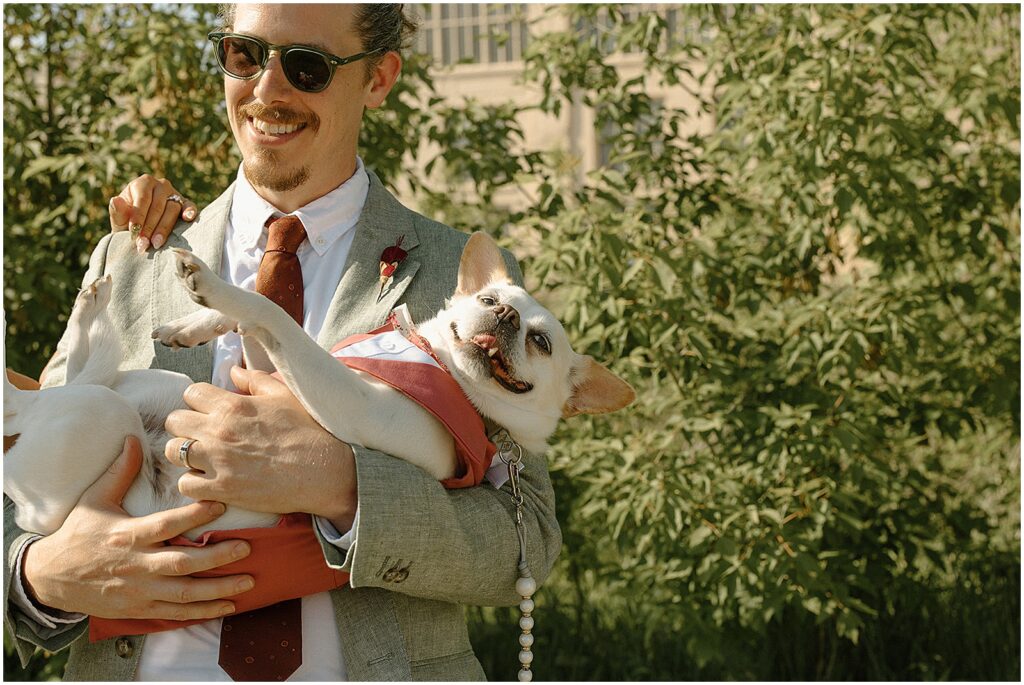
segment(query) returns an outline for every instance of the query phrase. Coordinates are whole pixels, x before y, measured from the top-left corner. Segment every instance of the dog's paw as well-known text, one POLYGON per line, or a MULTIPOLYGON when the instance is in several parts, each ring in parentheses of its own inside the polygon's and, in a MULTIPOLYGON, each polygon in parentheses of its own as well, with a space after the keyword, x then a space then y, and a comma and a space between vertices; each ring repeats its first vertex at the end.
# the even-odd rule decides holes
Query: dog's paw
POLYGON ((205 263, 190 251, 179 248, 171 248, 175 261, 175 273, 185 287, 193 301, 202 306, 211 306, 208 302, 210 291, 219 279, 205 263))
POLYGON ((203 344, 236 328, 236 323, 215 310, 204 309, 180 318, 158 327, 152 331, 151 337, 169 347, 176 348, 188 348, 203 344))
POLYGON ((104 309, 110 301, 112 289, 112 277, 108 274, 97 279, 78 293, 74 306, 81 317, 98 312, 104 309))

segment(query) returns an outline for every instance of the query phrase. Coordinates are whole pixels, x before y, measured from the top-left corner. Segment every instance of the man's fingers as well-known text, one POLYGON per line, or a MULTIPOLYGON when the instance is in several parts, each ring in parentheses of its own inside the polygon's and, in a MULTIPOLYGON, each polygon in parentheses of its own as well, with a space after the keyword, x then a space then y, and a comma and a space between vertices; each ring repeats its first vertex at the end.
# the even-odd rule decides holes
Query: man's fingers
POLYGON ((263 371, 247 369, 234 365, 230 370, 230 376, 233 382, 240 392, 250 395, 269 395, 283 393, 290 393, 286 385, 279 379, 263 371))
POLYGON ((153 543, 169 540, 195 527, 211 522, 223 514, 226 506, 221 502, 203 501, 193 503, 177 508, 151 514, 134 519, 132 523, 136 528, 136 533, 141 540, 153 543))
POLYGON ((186 604, 219 600, 251 590, 254 586, 254 579, 249 575, 234 575, 225 577, 209 578, 196 578, 186 577, 169 579, 165 582, 159 583, 153 597, 154 600, 180 604, 186 604))
POLYGON ((142 450, 138 439, 130 435, 125 441, 123 451, 108 468, 82 495, 82 500, 89 501, 95 504, 119 507, 127 491, 141 468, 142 460, 142 450))
POLYGON ((175 466, 182 466, 200 472, 206 472, 209 462, 202 453, 202 447, 199 440, 187 438, 172 438, 165 443, 164 457, 175 466), (182 448, 188 439, 193 441, 188 444, 185 452, 187 456, 187 464, 182 458, 182 448))
POLYGON ((234 612, 234 603, 227 601, 199 602, 185 604, 157 601, 152 603, 149 610, 144 618, 185 621, 194 620, 205 620, 220 617, 234 612))
MULTIPOLYGON (((183 394, 183 401, 194 411, 206 414, 212 413, 218 407, 222 408, 229 412, 241 408, 236 405, 239 398, 237 394, 210 384, 201 382, 190 385, 183 394)), ((168 430, 176 435, 188 437, 188 433, 177 432, 167 425, 168 430)))
POLYGON ((228 540, 204 547, 170 546, 162 547, 148 555, 150 570, 154 573, 165 576, 186 576, 220 567, 244 558, 250 554, 251 550, 249 543, 239 540, 228 540))

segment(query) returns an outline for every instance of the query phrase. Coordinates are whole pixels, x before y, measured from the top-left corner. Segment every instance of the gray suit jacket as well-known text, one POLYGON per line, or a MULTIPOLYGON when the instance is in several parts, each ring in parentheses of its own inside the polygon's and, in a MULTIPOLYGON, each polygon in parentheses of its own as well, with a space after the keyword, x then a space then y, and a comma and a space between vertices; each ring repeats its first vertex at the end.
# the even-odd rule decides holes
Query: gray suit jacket
MULTIPOLYGON (((518 547, 509 494, 486 483, 474 488, 447 491, 414 465, 355 445, 360 516, 355 543, 347 553, 321 539, 327 563, 351 572, 350 584, 332 593, 348 677, 353 680, 436 680, 481 679, 484 674, 470 647, 462 605, 509 605, 519 601, 514 592, 518 547)), ((370 173, 370 189, 349 256, 317 343, 326 349, 348 335, 369 331, 383 323, 392 307, 404 301, 416 321, 431 318, 454 291, 462 248, 468 236, 406 209, 370 173), (378 303, 379 255, 401 235, 408 255, 378 303)), ((166 248, 143 257, 134 252, 127 231, 104 237, 92 255, 84 284, 108 272, 114 276, 114 290, 110 312, 126 353, 124 368, 166 368, 186 373, 196 381, 209 381, 212 373, 212 345, 174 351, 150 340, 152 328, 197 309, 173 275, 173 261, 166 248)), ((66 680, 125 680, 133 678, 146 639, 132 635, 89 644, 85 622, 52 630, 31 619, 9 602, 14 556, 26 536, 14 523, 11 504, 5 499, 4 617, 23 665, 37 645, 53 652, 70 646, 66 680)), ((560 550, 561 538, 555 515, 553 494, 543 457, 527 454, 522 474, 529 559, 534 576, 543 581, 560 550)), ((166 245, 190 248, 218 273, 232 194, 231 188, 206 208, 195 224, 179 224, 166 245)), ((63 384, 67 336, 47 371, 47 385, 63 384)), ((513 259, 506 254, 515 275, 520 273, 513 259)))

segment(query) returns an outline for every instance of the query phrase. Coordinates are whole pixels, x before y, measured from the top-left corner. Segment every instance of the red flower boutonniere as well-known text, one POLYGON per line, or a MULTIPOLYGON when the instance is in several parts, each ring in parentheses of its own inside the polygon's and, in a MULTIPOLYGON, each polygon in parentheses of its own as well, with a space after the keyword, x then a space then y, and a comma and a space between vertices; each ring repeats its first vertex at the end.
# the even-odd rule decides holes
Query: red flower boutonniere
POLYGON ((394 274, 398 267, 407 257, 407 252, 400 247, 404 239, 404 235, 398 238, 395 244, 384 249, 381 255, 379 267, 380 271, 380 291, 378 297, 378 301, 382 298, 384 290, 390 283, 394 274))

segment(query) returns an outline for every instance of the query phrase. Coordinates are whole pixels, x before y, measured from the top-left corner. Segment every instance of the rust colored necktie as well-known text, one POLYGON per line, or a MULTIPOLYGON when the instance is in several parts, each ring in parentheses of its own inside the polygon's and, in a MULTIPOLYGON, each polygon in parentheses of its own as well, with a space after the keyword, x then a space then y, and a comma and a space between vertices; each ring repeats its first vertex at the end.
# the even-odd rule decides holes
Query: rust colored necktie
MULTIPOLYGON (((302 663, 301 598, 295 598, 266 607, 223 618, 218 664, 235 681, 285 681, 302 663)), ((296 252, 307 234, 298 217, 286 216, 268 222, 269 235, 266 249, 257 273, 256 290, 278 304, 301 325, 303 320, 303 284, 300 264, 296 252)))

